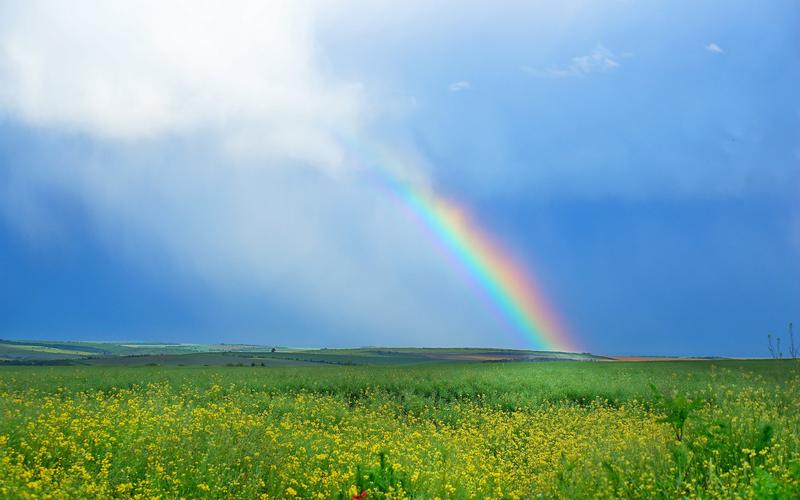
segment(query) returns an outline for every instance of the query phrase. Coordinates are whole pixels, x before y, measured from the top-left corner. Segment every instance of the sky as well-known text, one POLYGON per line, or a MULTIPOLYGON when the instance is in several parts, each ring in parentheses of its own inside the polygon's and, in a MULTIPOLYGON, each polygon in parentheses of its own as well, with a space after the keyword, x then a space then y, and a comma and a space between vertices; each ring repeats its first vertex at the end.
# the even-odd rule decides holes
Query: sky
POLYGON ((796 1, 667 2, 613 1, 505 2, 501 8, 486 2, 236 2, 0 1, 0 338, 252 343, 294 346, 477 346, 556 349, 563 344, 520 332, 461 258, 382 177, 452 205, 509 259, 522 280, 533 286, 574 349, 602 354, 766 356, 767 334, 784 335, 788 321, 800 321, 800 17, 796 1))

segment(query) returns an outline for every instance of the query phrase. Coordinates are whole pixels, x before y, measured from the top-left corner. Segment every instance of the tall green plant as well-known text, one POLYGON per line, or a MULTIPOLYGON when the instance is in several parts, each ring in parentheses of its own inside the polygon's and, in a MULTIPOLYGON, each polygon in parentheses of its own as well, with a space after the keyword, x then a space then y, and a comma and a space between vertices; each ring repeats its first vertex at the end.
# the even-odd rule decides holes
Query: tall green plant
POLYGON ((657 421, 664 423, 669 423, 673 429, 677 441, 683 441, 685 424, 695 410, 699 409, 702 405, 702 401, 688 399, 685 395, 676 392, 672 395, 664 395, 654 384, 650 383, 650 387, 656 399, 665 415, 657 421))
POLYGON ((408 480, 405 474, 394 469, 396 468, 388 463, 386 452, 379 452, 379 462, 378 466, 368 467, 357 466, 356 473, 356 488, 361 493, 353 497, 360 499, 367 497, 371 493, 382 495, 394 492, 408 492, 408 480))

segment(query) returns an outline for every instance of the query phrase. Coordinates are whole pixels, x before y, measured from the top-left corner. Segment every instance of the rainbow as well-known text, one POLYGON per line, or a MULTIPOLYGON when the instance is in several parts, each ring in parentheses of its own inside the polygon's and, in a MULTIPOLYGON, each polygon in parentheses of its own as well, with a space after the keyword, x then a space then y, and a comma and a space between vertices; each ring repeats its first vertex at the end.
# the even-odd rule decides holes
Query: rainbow
POLYGON ((465 209, 426 188, 419 188, 395 175, 386 167, 384 162, 365 163, 366 167, 379 174, 383 184, 394 194, 435 237, 485 294, 489 301, 517 334, 522 345, 538 349, 565 352, 575 352, 579 350, 568 334, 557 314, 549 304, 530 272, 518 262, 487 233, 479 227, 465 209))

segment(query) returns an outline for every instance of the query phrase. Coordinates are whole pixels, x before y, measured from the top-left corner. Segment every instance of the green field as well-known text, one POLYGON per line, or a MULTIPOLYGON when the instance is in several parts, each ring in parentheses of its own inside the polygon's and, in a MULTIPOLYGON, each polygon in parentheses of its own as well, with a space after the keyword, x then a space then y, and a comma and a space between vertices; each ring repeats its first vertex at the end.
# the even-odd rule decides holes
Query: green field
POLYGON ((160 366, 0 366, 0 492, 1 496, 142 497, 350 498, 366 492, 366 498, 579 497, 759 497, 788 498, 800 496, 800 369, 795 361, 667 361, 640 363, 602 362, 479 362, 460 359, 479 350, 433 351, 437 358, 457 356, 458 361, 416 359, 431 350, 397 350, 382 354, 357 350, 311 354, 326 356, 325 362, 287 360, 268 353, 252 354, 254 366, 179 366, 171 359, 160 366), (358 357, 397 356, 400 364, 346 365, 358 357), (345 361, 336 365, 331 358, 340 355, 345 361))
POLYGON ((265 350, 264 346, 243 345, 166 343, 154 342, 103 342, 57 341, 8 340, 0 339, 0 358, 4 358, 11 363, 18 362, 59 361, 63 364, 89 359, 125 356, 134 357, 152 355, 179 355, 193 353, 224 352, 246 352, 252 350, 265 350))
POLYGON ((169 365, 201 365, 205 366, 262 364, 272 366, 328 364, 345 365, 390 365, 428 363, 433 361, 446 362, 496 361, 599 361, 607 358, 586 353, 575 353, 479 348, 392 348, 370 347, 354 349, 317 349, 281 347, 245 344, 183 344, 120 342, 73 342, 24 341, 0 340, 0 365, 100 365, 104 366, 169 365))

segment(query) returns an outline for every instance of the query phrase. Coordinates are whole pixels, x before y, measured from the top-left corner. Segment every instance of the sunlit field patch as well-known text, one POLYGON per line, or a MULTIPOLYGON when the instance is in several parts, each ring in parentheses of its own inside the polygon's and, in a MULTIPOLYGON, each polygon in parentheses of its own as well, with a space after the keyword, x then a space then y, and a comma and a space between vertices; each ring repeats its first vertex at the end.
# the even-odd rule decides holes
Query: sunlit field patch
POLYGON ((632 369, 565 362, 557 365, 482 365, 387 368, 118 368, 113 383, 92 376, 111 372, 97 368, 3 368, 0 373, 0 494, 5 497, 212 497, 389 498, 556 497, 797 496, 800 492, 800 382, 796 366, 764 363, 716 368, 681 363, 632 369), (689 412, 680 441, 670 418, 677 394, 698 402, 689 412), (620 397, 585 398, 584 378, 601 375, 620 397), (531 397, 544 371, 547 376, 564 375, 558 388, 541 388, 544 398, 531 397), (508 389, 528 398, 510 398, 490 382, 495 375, 504 379, 508 389), (660 394, 642 388, 652 381, 660 394))

